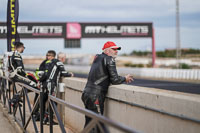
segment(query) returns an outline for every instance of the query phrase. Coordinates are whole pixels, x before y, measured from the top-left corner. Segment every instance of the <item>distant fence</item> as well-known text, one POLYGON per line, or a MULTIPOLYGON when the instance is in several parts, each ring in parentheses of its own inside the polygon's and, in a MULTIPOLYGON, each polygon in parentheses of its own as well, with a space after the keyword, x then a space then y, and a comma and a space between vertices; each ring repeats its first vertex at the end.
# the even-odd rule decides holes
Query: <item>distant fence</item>
MULTIPOLYGON (((139 68, 121 67, 117 67, 118 73, 121 74, 131 74, 136 77, 147 78, 151 78, 168 79, 187 80, 200 80, 200 69, 175 69, 157 68, 139 68)), ((69 71, 85 73, 88 73, 90 69, 90 66, 80 66, 66 65, 66 69, 69 71)))
POLYGON ((120 73, 126 74, 129 73, 135 75, 133 76, 141 77, 152 78, 169 79, 187 80, 200 80, 200 69, 172 69, 156 68, 119 68, 118 71, 120 73))
MULTIPOLYGON (((147 78, 152 78, 167 79, 184 80, 194 80, 199 81, 200 79, 200 69, 175 69, 157 68, 139 68, 121 67, 117 67, 118 73, 121 74, 131 74, 136 77, 147 78)), ((70 71, 78 73, 84 73, 88 74, 90 69, 90 66, 83 66, 69 65, 65 65, 67 71, 70 71)), ((31 69, 33 70, 37 68, 37 66, 31 65, 25 65, 26 70, 27 69, 31 69)))

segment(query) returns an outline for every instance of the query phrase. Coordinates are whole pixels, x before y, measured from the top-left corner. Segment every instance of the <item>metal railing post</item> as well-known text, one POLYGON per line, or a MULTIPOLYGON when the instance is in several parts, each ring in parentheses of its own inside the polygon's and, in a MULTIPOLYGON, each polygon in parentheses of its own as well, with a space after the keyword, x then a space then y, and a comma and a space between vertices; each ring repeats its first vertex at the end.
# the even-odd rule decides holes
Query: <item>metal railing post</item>
POLYGON ((52 108, 50 104, 51 100, 49 98, 49 118, 50 126, 49 127, 50 133, 53 133, 53 112, 52 108))
MULTIPOLYGON (((13 90, 12 97, 14 97, 16 86, 15 87, 15 82, 13 82, 14 86, 12 92, 13 90)), ((14 109, 13 107, 13 111, 14 113, 14 109)))
MULTIPOLYGON (((35 111, 31 109, 31 104, 29 99, 28 94, 27 88, 24 88, 24 93, 26 97, 29 110, 31 112, 30 117, 31 118, 32 118, 34 128, 36 133, 38 133, 38 131, 36 123, 34 118, 33 117, 33 111, 35 111)), ((25 128, 26 124, 25 126, 24 124, 24 130, 25 128)), ((29 118, 28 121, 29 123, 29 118)))
POLYGON ((2 89, 2 82, 3 78, 0 78, 0 99, 1 101, 2 89))
POLYGON ((45 90, 41 89, 40 94, 40 133, 43 133, 43 120, 44 116, 43 105, 44 104, 43 99, 44 95, 44 91, 45 90))
MULTIPOLYGON (((60 127, 62 133, 66 133, 64 126, 64 124, 63 124, 59 114, 57 110, 57 108, 53 100, 49 99, 49 104, 50 102, 51 107, 53 110, 54 114, 55 114, 58 121, 58 123, 60 127)), ((49 96, 50 98, 50 95, 49 96)))
POLYGON ((23 92, 24 88, 23 86, 22 89, 23 93, 22 91, 23 97, 23 119, 22 123, 24 127, 26 120, 26 112, 25 108, 26 110, 25 105, 25 94, 24 90, 23 92))
MULTIPOLYGON (((11 110, 11 104, 10 99, 11 101, 11 90, 10 83, 9 85, 8 92, 9 90, 8 94, 9 92, 8 97, 8 103, 9 109, 8 113, 11 114, 12 113, 11 110)), ((12 85, 12 89, 14 87, 13 84, 14 86, 13 82, 11 85, 12 85)), ((9 81, 7 82, 9 83, 9 81)))
POLYGON ((3 100, 4 108, 6 105, 6 99, 5 92, 6 88, 5 90, 6 86, 6 80, 4 80, 3 85, 4 86, 3 89, 3 100))

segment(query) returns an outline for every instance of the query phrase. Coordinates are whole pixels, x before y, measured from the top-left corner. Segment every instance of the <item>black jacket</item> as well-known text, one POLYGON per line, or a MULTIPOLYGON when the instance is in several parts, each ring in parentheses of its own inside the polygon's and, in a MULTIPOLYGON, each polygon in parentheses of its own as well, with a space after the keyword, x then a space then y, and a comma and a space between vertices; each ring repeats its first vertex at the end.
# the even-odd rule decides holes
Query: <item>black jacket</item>
POLYGON ((45 78, 47 82, 53 82, 57 84, 58 80, 58 79, 60 76, 63 77, 71 77, 71 74, 66 71, 65 70, 63 63, 61 62, 57 59, 52 59, 50 63, 49 62, 47 66, 46 64, 47 68, 45 68, 49 70, 47 71, 45 71, 45 78))
POLYGON ((21 56, 19 52, 15 51, 14 51, 12 56, 11 57, 9 62, 10 64, 10 69, 12 72, 17 71, 18 74, 24 77, 25 77, 26 73, 25 73, 23 61, 21 56))
POLYGON ((126 80, 125 77, 122 77, 118 75, 116 68, 116 66, 114 58, 103 53, 102 54, 96 55, 90 70, 87 83, 85 87, 84 92, 88 93, 97 94, 107 94, 108 88, 110 84, 116 85, 119 84, 123 83, 126 80))
POLYGON ((45 82, 47 79, 48 69, 49 71, 52 64, 52 61, 50 60, 46 60, 48 59, 44 60, 40 65, 38 70, 37 68, 35 72, 38 77, 38 80, 41 82, 45 82), (42 71, 43 73, 41 77, 39 77, 39 75, 37 73, 42 71))

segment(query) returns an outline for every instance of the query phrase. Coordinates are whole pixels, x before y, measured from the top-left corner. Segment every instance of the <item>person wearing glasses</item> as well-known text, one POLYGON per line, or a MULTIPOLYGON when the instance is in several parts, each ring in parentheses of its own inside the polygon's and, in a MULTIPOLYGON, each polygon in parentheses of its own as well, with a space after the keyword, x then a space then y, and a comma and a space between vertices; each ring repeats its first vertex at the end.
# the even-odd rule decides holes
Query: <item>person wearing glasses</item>
POLYGON ((47 71, 48 71, 49 67, 50 64, 52 59, 55 59, 56 52, 53 50, 49 50, 46 55, 46 59, 41 63, 38 69, 36 69, 35 74, 37 79, 40 80, 44 80, 40 78, 43 78, 41 77, 45 78, 43 76, 44 72, 47 71))
MULTIPOLYGON (((90 110, 96 113, 103 115, 104 109, 104 105, 105 97, 108 91, 110 84, 116 85, 121 84, 125 82, 129 83, 133 81, 133 77, 129 75, 129 74, 124 77, 118 75, 116 68, 115 60, 116 56, 117 58, 118 50, 121 50, 121 47, 119 47, 113 42, 109 41, 104 44, 104 45, 102 49, 103 50, 102 54, 97 54, 95 57, 90 70, 87 82, 81 97, 86 109, 90 110)), ((85 127, 88 125, 91 120, 91 118, 87 116, 85 116, 85 127)), ((103 123, 100 124, 104 130, 104 132, 109 132, 108 130, 103 123)), ((100 132, 98 128, 94 128, 90 133, 96 132, 100 132)))
MULTIPOLYGON (((34 74, 37 81, 35 82, 39 82, 41 87, 43 88, 44 84, 45 86, 46 80, 46 75, 49 69, 53 59, 55 59, 56 53, 54 50, 49 50, 46 54, 46 59, 40 64, 39 68, 36 69, 34 74)), ((36 121, 39 121, 40 119, 39 104, 36 108, 34 113, 33 114, 34 117, 36 121)), ((46 89, 44 89, 44 93, 43 100, 45 104, 48 98, 48 91, 47 93, 46 89)), ((36 101, 37 100, 39 95, 36 93, 35 92, 34 103, 35 105, 36 101)), ((45 105, 44 103, 43 109, 43 113, 45 113, 45 105)))
MULTIPOLYGON (((44 98, 44 106, 48 99, 48 95, 56 96, 57 90, 58 81, 59 77, 73 77, 74 74, 71 72, 69 72, 65 71, 64 65, 60 60, 56 59, 55 60, 56 54, 56 52, 52 50, 49 50, 46 56, 47 57, 47 61, 46 61, 44 66, 45 68, 43 76, 40 78, 40 82, 42 82, 42 85, 45 93, 44 98)), ((45 113, 44 118, 44 124, 47 124, 48 120, 48 113, 45 113)), ((58 124, 57 123, 53 121, 54 124, 58 124)), ((45 107, 44 108, 45 110, 45 107)))
POLYGON ((56 53, 55 53, 51 55, 46 54, 48 55, 47 56, 50 62, 48 68, 48 69, 47 71, 47 67, 46 67, 44 75, 40 80, 40 81, 44 81, 45 82, 43 86, 47 88, 50 95, 54 95, 55 96, 57 89, 56 91, 56 87, 58 82, 59 77, 73 77, 74 74, 72 72, 68 72, 65 70, 63 62, 58 59, 55 59, 56 53))

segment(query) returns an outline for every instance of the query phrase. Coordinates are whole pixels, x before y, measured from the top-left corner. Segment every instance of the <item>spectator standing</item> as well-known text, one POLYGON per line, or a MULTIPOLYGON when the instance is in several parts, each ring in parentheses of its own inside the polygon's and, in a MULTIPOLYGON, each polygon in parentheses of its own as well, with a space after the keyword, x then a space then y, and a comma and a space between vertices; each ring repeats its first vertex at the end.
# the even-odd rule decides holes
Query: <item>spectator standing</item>
MULTIPOLYGON (((97 54, 95 57, 90 70, 87 82, 82 95, 82 100, 85 106, 85 108, 90 110, 96 113, 103 115, 104 109, 104 105, 105 97, 108 91, 110 84, 116 85, 121 84, 124 82, 130 83, 129 82, 133 81, 133 77, 129 75, 129 74, 124 77, 118 75, 116 68, 115 59, 117 56, 118 52, 121 48, 122 47, 118 47, 114 42, 109 41, 104 44, 103 49, 102 47, 103 53, 101 54, 97 54)), ((91 117, 85 116, 85 128, 87 125, 91 121, 91 117)), ((97 128, 95 128, 89 133, 98 133, 101 131, 97 128)), ((103 123, 99 124, 101 125, 105 132, 109 132, 103 123)))

